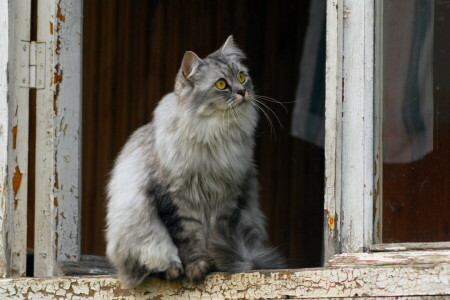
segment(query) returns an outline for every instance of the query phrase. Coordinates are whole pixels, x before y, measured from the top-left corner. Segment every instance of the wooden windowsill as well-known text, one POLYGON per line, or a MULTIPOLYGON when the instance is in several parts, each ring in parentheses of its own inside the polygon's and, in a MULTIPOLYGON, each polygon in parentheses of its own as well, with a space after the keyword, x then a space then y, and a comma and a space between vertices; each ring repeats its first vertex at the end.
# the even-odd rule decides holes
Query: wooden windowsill
POLYGON ((94 276, 46 278, 16 278, 0 279, 0 298, 8 297, 14 299, 168 299, 263 299, 272 298, 290 299, 294 298, 315 299, 335 297, 409 297, 431 296, 438 298, 445 296, 450 296, 450 261, 441 258, 450 255, 449 251, 441 253, 439 261, 422 259, 418 264, 395 262, 391 259, 389 264, 382 265, 362 264, 358 265, 354 263, 356 257, 351 264, 337 263, 333 266, 323 268, 267 271, 257 271, 235 274, 215 273, 208 276, 204 282, 198 283, 192 283, 185 279, 171 282, 167 282, 156 278, 149 278, 139 288, 132 290, 123 289, 117 279, 113 276, 94 276))

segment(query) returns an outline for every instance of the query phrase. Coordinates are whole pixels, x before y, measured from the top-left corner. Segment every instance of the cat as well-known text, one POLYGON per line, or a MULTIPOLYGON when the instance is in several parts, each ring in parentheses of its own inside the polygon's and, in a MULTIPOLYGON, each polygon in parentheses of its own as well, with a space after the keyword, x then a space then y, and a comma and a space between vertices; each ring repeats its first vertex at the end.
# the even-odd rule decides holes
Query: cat
POLYGON ((242 62, 245 56, 230 36, 220 49, 201 60, 194 52, 187 51, 183 57, 180 69, 176 76, 174 91, 163 97, 154 112, 153 121, 134 132, 116 159, 107 187, 107 226, 106 230, 107 256, 118 272, 119 279, 126 288, 133 288, 140 284, 149 274, 160 273, 168 280, 175 280, 184 274, 192 281, 200 281, 211 271, 237 272, 255 269, 272 269, 285 267, 283 258, 271 247, 267 245, 264 216, 259 207, 257 173, 253 161, 254 133, 258 118, 252 81, 247 69, 242 62))

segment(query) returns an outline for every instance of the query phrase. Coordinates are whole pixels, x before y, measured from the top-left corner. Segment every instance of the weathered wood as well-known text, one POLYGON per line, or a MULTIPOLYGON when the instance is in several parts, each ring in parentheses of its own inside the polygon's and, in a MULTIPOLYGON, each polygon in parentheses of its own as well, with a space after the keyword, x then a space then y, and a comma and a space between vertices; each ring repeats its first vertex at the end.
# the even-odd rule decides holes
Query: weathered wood
POLYGON ((30 41, 31 0, 24 1, 9 1, 9 16, 11 27, 8 34, 10 43, 9 78, 11 78, 9 96, 9 123, 7 127, 8 135, 8 158, 8 221, 8 255, 9 265, 8 276, 25 276, 26 270, 27 217, 28 161, 29 111, 29 91, 30 67, 30 48, 26 41, 30 41))
POLYGON ((60 0, 57 5, 55 31, 57 44, 54 50, 57 57, 57 61, 55 77, 56 92, 54 100, 55 118, 54 122, 55 180, 55 201, 58 207, 58 213, 56 228, 58 238, 57 261, 76 261, 80 259, 80 228, 81 218, 80 214, 81 206, 80 192, 81 178, 81 89, 82 63, 82 1, 60 0))
POLYGON ((401 265, 408 265, 408 264, 417 266, 420 265, 435 265, 443 263, 450 263, 450 250, 442 250, 440 251, 414 251, 392 252, 368 253, 358 253, 350 254, 348 253, 337 255, 327 262, 326 266, 329 267, 367 266, 401 265))
POLYGON ((105 256, 82 255, 80 261, 68 261, 59 263, 61 271, 64 275, 69 276, 92 275, 109 275, 117 273, 105 256))
POLYGON ((36 92, 36 176, 35 202, 34 275, 40 277, 57 275, 56 250, 58 244, 58 237, 56 231, 58 220, 58 200, 54 195, 59 185, 56 181, 55 150, 55 116, 56 112, 54 100, 58 97, 57 93, 61 79, 61 75, 56 56, 56 47, 58 46, 57 33, 55 29, 57 10, 56 1, 47 0, 38 2, 37 9, 38 20, 37 25, 37 37, 39 41, 46 43, 46 55, 45 88, 36 92))
POLYGON ((81 144, 80 133, 81 69, 81 29, 82 1, 71 1, 43 0, 38 2, 38 15, 37 32, 38 40, 46 43, 46 82, 45 89, 37 90, 36 133, 36 190, 35 229, 35 263, 34 268, 35 276, 52 276, 58 273, 57 261, 78 260, 80 255, 80 199, 79 195, 80 187, 80 148, 81 144))
POLYGON ((450 242, 434 242, 432 243, 397 243, 379 244, 375 244, 370 247, 370 250, 375 252, 378 251, 401 251, 424 250, 435 250, 450 249, 450 242))
POLYGON ((374 22, 374 3, 370 0, 345 0, 343 10, 343 89, 342 134, 342 160, 341 177, 342 183, 341 208, 339 217, 340 221, 341 252, 360 252, 372 245, 373 221, 373 145, 373 62, 374 58, 373 51, 374 42, 373 38, 374 22))
POLYGON ((340 209, 341 183, 341 139, 342 85, 342 20, 343 0, 333 1, 329 0, 327 4, 326 55, 326 87, 325 132, 325 190, 324 213, 324 262, 328 261, 332 256, 339 252, 338 248, 339 244, 338 238, 339 230, 338 213, 340 209))
POLYGON ((78 278, 70 277, 50 279, 35 279, 31 278, 15 279, 0 279, 0 296, 12 299, 79 299, 278 299, 294 298, 307 299, 327 299, 335 297, 389 297, 412 296, 450 296, 449 274, 450 264, 429 266, 407 266, 322 268, 272 272, 268 271, 258 271, 231 275, 220 273, 209 275, 203 283, 192 283, 184 279, 171 282, 162 281, 156 278, 150 278, 141 286, 134 290, 124 290, 115 278, 109 277, 88 277, 78 278))
POLYGON ((8 222, 7 216, 8 200, 8 176, 7 172, 8 162, 8 130, 7 132, 9 118, 8 113, 8 75, 9 43, 8 38, 9 36, 8 1, 1 1, 0 4, 0 130, 0 212, 0 277, 5 277, 7 274, 8 265, 7 258, 7 244, 8 222))

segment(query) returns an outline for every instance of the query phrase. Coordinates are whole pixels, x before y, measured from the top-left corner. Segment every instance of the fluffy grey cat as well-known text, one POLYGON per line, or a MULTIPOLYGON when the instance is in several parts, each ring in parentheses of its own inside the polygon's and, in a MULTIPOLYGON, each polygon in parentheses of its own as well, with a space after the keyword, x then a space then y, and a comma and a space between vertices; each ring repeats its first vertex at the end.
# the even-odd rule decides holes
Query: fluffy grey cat
POLYGON ((254 269, 271 269, 284 267, 284 261, 273 249, 266 245, 267 236, 264 226, 264 217, 259 207, 257 176, 253 162, 254 132, 258 119, 252 82, 247 69, 242 63, 245 56, 237 47, 230 36, 221 48, 203 59, 189 51, 185 53, 180 69, 176 77, 174 91, 163 97, 155 111, 153 121, 137 130, 131 137, 116 160, 107 189, 108 194, 106 238, 107 242, 107 256, 117 270, 119 278, 126 287, 135 287, 151 273, 161 273, 170 280, 180 277, 183 273, 191 280, 202 280, 209 271, 237 272, 254 269))

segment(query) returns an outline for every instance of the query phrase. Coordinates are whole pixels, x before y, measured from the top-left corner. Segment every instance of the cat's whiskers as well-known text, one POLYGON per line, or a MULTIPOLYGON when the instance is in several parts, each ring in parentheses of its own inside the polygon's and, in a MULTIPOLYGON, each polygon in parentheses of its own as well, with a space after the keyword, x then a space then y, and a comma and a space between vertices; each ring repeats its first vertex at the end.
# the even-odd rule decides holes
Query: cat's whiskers
MULTIPOLYGON (((275 135, 275 132, 274 127, 270 118, 266 112, 263 108, 259 106, 257 102, 251 101, 250 103, 258 110, 262 112, 265 117, 267 121, 270 126, 271 132, 271 134, 275 135)), ((252 100, 254 100, 253 98, 252 100)))
POLYGON ((272 113, 277 120, 279 124, 281 130, 282 128, 283 130, 283 126, 279 118, 273 110, 267 105, 261 101, 256 99, 257 98, 253 98, 254 101, 259 104, 262 105, 272 113))
POLYGON ((262 95, 254 95, 254 97, 259 99, 274 103, 276 103, 282 106, 285 110, 287 113, 287 110, 284 104, 289 104, 297 102, 295 101, 280 101, 270 97, 262 95))

